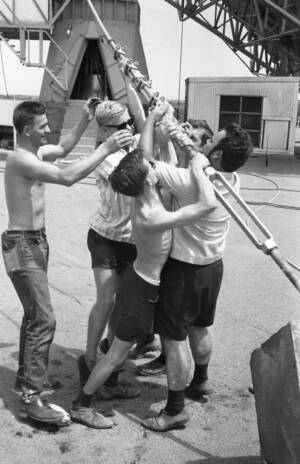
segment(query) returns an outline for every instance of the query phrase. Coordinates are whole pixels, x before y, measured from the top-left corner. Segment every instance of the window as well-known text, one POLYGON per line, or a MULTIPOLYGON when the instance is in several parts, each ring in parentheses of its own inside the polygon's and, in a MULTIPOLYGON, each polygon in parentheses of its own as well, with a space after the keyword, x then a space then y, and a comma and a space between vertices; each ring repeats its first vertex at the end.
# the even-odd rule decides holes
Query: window
POLYGON ((0 126, 0 149, 10 149, 12 150, 14 146, 13 135, 13 127, 9 126, 0 126))
POLYGON ((251 137, 254 147, 260 147, 262 110, 262 97, 231 96, 221 96, 220 106, 219 129, 223 128, 227 125, 234 122, 238 123, 248 132, 251 137))

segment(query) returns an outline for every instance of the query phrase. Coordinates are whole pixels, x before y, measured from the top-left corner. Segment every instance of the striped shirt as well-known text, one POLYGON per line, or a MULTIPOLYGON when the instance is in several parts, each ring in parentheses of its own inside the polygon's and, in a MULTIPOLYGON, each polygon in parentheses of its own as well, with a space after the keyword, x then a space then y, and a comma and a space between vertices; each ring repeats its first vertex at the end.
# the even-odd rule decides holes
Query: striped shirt
MULTIPOLYGON (((97 210, 90 219, 90 227, 100 235, 112 240, 123 242, 134 243, 132 232, 132 227, 130 217, 130 213, 132 198, 113 191, 110 183, 108 179, 113 170, 128 152, 122 149, 108 156, 95 170, 94 173, 99 194, 99 202, 97 210)), ((140 135, 135 135, 132 145, 130 147, 130 151, 136 149, 140 135)))

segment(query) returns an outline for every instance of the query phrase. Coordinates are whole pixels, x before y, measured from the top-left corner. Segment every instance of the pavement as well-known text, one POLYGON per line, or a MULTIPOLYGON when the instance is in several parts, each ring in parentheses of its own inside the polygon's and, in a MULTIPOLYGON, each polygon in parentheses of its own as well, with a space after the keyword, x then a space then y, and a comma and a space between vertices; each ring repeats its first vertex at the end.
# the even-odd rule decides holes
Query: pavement
MULTIPOLYGON (((150 360, 128 361, 122 376, 141 388, 141 397, 131 400, 97 403, 99 409, 111 407, 115 410, 115 426, 109 430, 95 430, 76 424, 60 429, 22 420, 18 416, 19 400, 11 390, 17 369, 18 336, 22 313, 19 301, 0 261, 0 455, 1 464, 95 464, 242 464, 261 464, 261 458, 257 428, 254 396, 247 389, 251 385, 250 358, 251 352, 289 321, 299 316, 299 294, 272 259, 254 246, 233 220, 224 257, 225 271, 214 327, 214 347, 208 375, 214 387, 214 393, 205 400, 197 402, 186 401, 191 420, 185 429, 158 434, 144 429, 140 424, 141 419, 157 412, 164 406, 167 391, 165 377, 135 377, 135 365, 150 360)), ((76 358, 85 348, 88 313, 96 296, 86 241, 89 216, 96 210, 98 193, 91 177, 69 188, 52 185, 47 185, 47 231, 50 247, 49 279, 52 301, 57 315, 57 329, 50 357, 50 373, 63 383, 63 388, 50 399, 68 410, 79 389, 76 358)), ((241 172, 242 197, 254 203, 251 207, 272 233, 282 255, 300 268, 300 160, 294 157, 280 157, 268 156, 268 167, 264 157, 251 158, 241 172), (264 206, 260 203, 273 200, 274 206, 264 206)), ((0 165, 0 219, 1 231, 7 227, 7 215, 4 196, 3 161, 0 165)), ((245 213, 237 209, 246 222, 245 213)))

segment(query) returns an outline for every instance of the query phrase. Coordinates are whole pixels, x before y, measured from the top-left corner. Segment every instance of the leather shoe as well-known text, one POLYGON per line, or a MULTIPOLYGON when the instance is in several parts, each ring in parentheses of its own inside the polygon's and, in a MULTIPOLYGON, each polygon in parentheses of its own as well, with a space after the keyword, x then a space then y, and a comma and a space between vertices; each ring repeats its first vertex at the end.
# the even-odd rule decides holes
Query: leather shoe
POLYGON ((132 385, 124 383, 120 383, 115 386, 111 387, 104 385, 97 390, 96 395, 96 399, 99 400, 110 401, 114 399, 131 399, 140 396, 140 390, 136 387, 132 385))
POLYGON ((166 373, 166 364, 160 362, 157 357, 156 359, 144 364, 137 367, 137 374, 143 376, 154 376, 164 374, 166 373))
MULTIPOLYGON (((61 382, 57 380, 53 380, 46 379, 43 384, 43 388, 41 392, 40 393, 41 395, 46 394, 50 394, 59 389, 63 386, 61 382)), ((24 384, 23 380, 17 377, 15 383, 15 384, 11 389, 13 392, 20 396, 23 394, 24 390, 24 384)))
POLYGON ((185 424, 190 420, 189 416, 186 410, 184 409, 178 414, 174 416, 170 416, 164 409, 155 417, 146 419, 142 421, 142 425, 148 429, 159 432, 163 432, 175 429, 179 429, 184 428, 185 424))
POLYGON ((207 380, 200 383, 197 383, 193 382, 188 386, 186 387, 185 391, 185 395, 189 398, 194 399, 198 399, 203 396, 209 395, 209 394, 213 393, 213 390, 211 386, 207 380))
POLYGON ((89 408, 80 406, 73 404, 71 408, 70 413, 73 422, 80 423, 87 426, 91 428, 100 429, 107 429, 113 427, 113 422, 109 419, 98 412, 94 409, 90 407, 89 408))
POLYGON ((39 422, 51 424, 55 424, 59 426, 65 426, 70 425, 70 418, 68 413, 62 408, 54 404, 49 403, 40 397, 40 395, 32 395, 28 396, 24 396, 19 413, 20 417, 25 418, 30 418, 34 420, 39 422))
POLYGON ((139 359, 143 357, 148 355, 150 353, 161 351, 161 345, 159 337, 155 335, 152 341, 148 343, 138 343, 130 350, 129 355, 129 359, 139 359))

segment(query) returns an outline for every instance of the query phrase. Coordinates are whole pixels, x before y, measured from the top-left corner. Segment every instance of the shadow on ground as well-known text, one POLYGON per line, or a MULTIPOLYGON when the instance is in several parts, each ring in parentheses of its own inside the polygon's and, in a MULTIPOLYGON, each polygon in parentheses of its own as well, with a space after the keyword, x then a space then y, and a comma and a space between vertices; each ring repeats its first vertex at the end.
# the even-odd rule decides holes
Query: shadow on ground
MULTIPOLYGON (((152 408, 153 404, 165 400, 167 396, 167 391, 166 387, 154 382, 135 376, 136 364, 129 359, 120 374, 120 381, 133 384, 140 389, 141 395, 137 398, 125 400, 123 399, 115 399, 111 401, 95 401, 95 405, 97 409, 104 413, 112 409, 129 418, 136 417, 134 421, 138 422, 144 418, 154 414, 152 408)), ((52 402, 61 406, 68 411, 72 402, 77 396, 79 392, 79 379, 77 365, 77 358, 83 352, 80 350, 61 346, 56 344, 52 344, 49 366, 49 379, 53 378, 57 379, 63 384, 62 388, 51 395, 47 395, 47 399, 52 402)), ((16 375, 16 371, 4 366, 0 366, 0 397, 3 402, 3 407, 9 410, 20 423, 25 420, 18 417, 18 413, 20 405, 20 397, 12 391, 16 375)), ((45 425, 30 421, 29 423, 35 428, 39 428, 45 429, 45 425)), ((18 361, 18 351, 14 351, 9 354, 14 360, 18 361)), ((46 427, 50 431, 56 431, 56 427, 46 427)), ((6 344, 6 349, 11 346, 15 346, 15 344, 6 344)))

